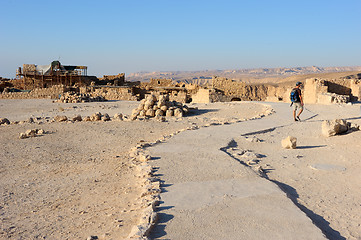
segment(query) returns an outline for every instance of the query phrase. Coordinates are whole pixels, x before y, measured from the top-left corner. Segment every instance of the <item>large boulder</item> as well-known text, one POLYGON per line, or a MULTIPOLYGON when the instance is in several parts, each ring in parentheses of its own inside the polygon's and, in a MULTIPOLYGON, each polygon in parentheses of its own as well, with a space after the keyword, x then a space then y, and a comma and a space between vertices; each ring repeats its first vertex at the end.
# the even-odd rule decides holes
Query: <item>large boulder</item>
POLYGON ((297 138, 296 138, 292 136, 288 136, 288 137, 282 140, 281 143, 283 148, 288 149, 295 149, 297 145, 297 138))
POLYGON ((335 135, 344 133, 348 131, 348 124, 346 120, 342 119, 337 119, 333 120, 326 120, 322 122, 322 134, 327 137, 333 136, 335 135))

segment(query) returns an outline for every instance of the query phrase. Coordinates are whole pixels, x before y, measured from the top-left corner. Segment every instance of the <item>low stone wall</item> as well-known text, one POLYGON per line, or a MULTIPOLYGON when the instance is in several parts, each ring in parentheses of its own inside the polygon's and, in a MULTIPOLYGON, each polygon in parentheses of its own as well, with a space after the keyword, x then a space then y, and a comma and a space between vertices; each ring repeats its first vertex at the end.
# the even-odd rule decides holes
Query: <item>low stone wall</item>
POLYGON ((132 88, 124 87, 115 88, 107 87, 97 88, 89 87, 85 87, 83 88, 79 88, 80 92, 81 93, 85 93, 89 94, 93 97, 101 96, 102 97, 107 100, 120 100, 137 101, 138 99, 134 92, 132 88))
POLYGON ((34 89, 29 92, 7 92, 0 93, 0 99, 31 99, 48 98, 55 99, 59 98, 59 96, 65 94, 63 93, 67 91, 70 89, 65 86, 61 85, 57 85, 49 88, 40 88, 34 89))
POLYGON ((251 85, 236 81, 230 79, 217 77, 213 77, 212 82, 212 87, 217 90, 222 92, 223 94, 227 96, 231 96, 233 98, 238 98, 241 100, 250 101, 254 100, 259 101, 265 101, 268 95, 268 88, 267 86, 262 84, 260 85, 251 85))

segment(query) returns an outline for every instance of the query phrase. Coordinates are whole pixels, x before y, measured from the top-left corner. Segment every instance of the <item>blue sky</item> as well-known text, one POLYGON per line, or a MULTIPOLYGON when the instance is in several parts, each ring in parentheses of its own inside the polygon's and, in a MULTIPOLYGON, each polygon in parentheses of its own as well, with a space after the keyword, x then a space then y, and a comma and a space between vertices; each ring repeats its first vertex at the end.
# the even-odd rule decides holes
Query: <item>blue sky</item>
POLYGON ((58 60, 65 65, 88 65, 88 74, 99 76, 124 72, 127 74, 140 71, 172 71, 181 70, 185 71, 215 69, 233 69, 267 67, 332 66, 361 66, 361 4, 360 0, 336 1, 332 0, 274 1, 267 0, 231 1, 162 0, 94 1, 56 1, 0 0, 0 77, 15 77, 16 69, 24 63, 33 63, 39 65, 49 64, 52 60, 58 60))

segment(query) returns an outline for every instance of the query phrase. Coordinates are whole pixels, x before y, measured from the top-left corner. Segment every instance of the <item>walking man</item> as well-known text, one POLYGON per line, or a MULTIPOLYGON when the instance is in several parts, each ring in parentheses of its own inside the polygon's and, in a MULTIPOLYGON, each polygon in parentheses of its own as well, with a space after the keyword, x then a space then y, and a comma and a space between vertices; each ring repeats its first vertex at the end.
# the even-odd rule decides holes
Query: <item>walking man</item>
POLYGON ((300 115, 303 111, 303 107, 304 103, 303 104, 303 99, 300 87, 302 86, 302 83, 297 81, 296 86, 291 92, 291 93, 290 97, 292 102, 291 105, 293 105, 293 113, 294 121, 301 121, 299 117, 300 115), (299 110, 298 114, 297 111, 297 110, 299 110))

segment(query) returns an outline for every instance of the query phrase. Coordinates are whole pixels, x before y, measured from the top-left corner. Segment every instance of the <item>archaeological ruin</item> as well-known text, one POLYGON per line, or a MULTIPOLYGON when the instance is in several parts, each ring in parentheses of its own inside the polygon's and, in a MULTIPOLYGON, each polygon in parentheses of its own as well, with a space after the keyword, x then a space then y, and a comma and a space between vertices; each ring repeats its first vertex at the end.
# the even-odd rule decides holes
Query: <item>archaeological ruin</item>
MULTIPOLYGON (((239 101, 256 101, 289 102, 289 94, 294 86, 295 81, 255 84, 247 83, 222 77, 214 76, 211 80, 211 84, 203 85, 180 82, 175 82, 171 79, 152 79, 147 82, 134 82, 126 81, 124 73, 113 75, 105 75, 101 78, 87 75, 87 66, 71 66, 63 65, 57 60, 48 65, 25 64, 17 70, 17 79, 0 79, 0 98, 49 98, 71 103, 84 102, 98 99, 107 100, 121 100, 140 101, 150 94, 169 96, 169 100, 184 103, 194 102, 201 103, 239 101)), ((302 80, 304 84, 304 103, 314 103, 327 104, 352 102, 361 100, 361 73, 350 75, 346 75, 338 78, 306 78, 302 80)))

